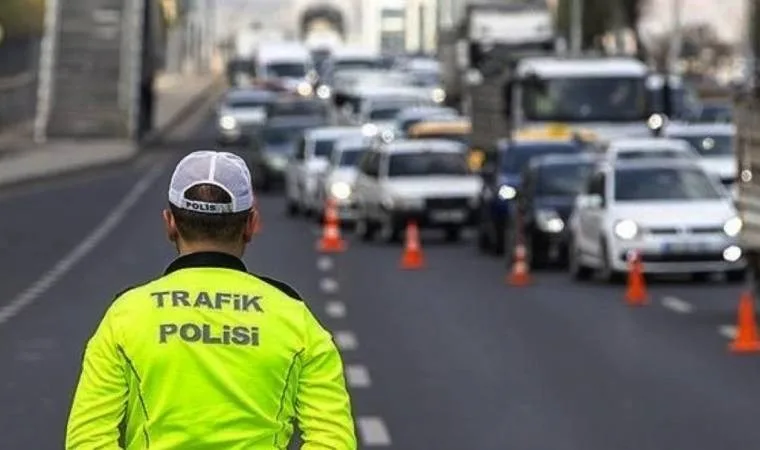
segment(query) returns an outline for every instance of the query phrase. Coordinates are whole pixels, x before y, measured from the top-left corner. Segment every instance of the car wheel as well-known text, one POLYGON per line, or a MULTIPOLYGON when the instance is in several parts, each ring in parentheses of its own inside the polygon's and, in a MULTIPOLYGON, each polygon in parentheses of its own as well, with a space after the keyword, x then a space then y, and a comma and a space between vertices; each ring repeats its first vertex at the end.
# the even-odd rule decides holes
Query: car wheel
POLYGON ((613 269, 610 260, 610 256, 608 247, 605 241, 602 241, 600 245, 602 262, 602 265, 598 271, 600 278, 609 283, 621 283, 624 279, 624 274, 613 269))
POLYGON ((580 257, 580 252, 572 238, 568 246, 568 268, 572 278, 578 281, 584 281, 588 280, 592 277, 593 273, 592 269, 582 264, 580 257))
POLYGON ((288 216, 293 217, 294 217, 298 215, 300 211, 299 210, 298 204, 296 202, 291 200, 287 200, 286 203, 286 212, 288 216))
POLYGON ((457 242, 461 239, 462 229, 459 227, 450 227, 445 230, 445 240, 448 242, 457 242))
POLYGON ((732 283, 738 283, 743 282, 746 278, 746 270, 732 270, 727 272, 726 273, 726 278, 727 282, 732 283))
POLYGON ((371 241, 374 237, 376 229, 374 225, 370 221, 364 213, 360 213, 356 220, 354 231, 360 238, 361 240, 366 242, 371 241))

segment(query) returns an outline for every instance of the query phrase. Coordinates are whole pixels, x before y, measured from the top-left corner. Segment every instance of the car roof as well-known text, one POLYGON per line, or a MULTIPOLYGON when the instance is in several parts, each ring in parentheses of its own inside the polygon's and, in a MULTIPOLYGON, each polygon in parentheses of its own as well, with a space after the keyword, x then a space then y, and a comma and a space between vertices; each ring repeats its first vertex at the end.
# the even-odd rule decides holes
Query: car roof
POLYGON ((689 136, 720 135, 735 135, 736 131, 735 125, 730 123, 700 123, 696 124, 670 124, 664 130, 666 135, 689 136))
POLYGON ((344 47, 338 47, 332 50, 331 59, 338 61, 342 59, 374 59, 379 61, 381 59, 381 55, 371 48, 363 47, 346 46, 344 47))
POLYGON ((277 98, 276 94, 270 91, 262 89, 245 89, 236 88, 227 91, 224 95, 224 101, 235 100, 253 99, 258 100, 260 99, 265 100, 273 100, 277 98))
POLYGON ((309 130, 305 134, 308 139, 313 139, 317 140, 326 139, 337 139, 342 136, 355 134, 358 136, 362 136, 362 131, 361 127, 347 126, 329 126, 325 127, 320 127, 309 130))
POLYGON ((352 136, 346 136, 348 137, 343 137, 336 141, 334 149, 337 151, 342 151, 348 149, 352 149, 364 147, 367 147, 371 145, 372 139, 364 136, 360 137, 352 136))
POLYGON ((648 138, 626 138, 611 140, 608 148, 614 152, 624 151, 633 151, 642 152, 650 151, 654 152, 662 150, 683 150, 687 151, 691 150, 690 144, 680 139, 646 137, 648 138))
POLYGON ((416 139, 414 140, 400 139, 381 146, 377 149, 383 153, 395 154, 398 153, 421 153, 431 151, 450 153, 462 153, 463 145, 449 140, 433 139, 416 139))
POLYGON ((646 159, 624 160, 619 160, 607 167, 613 170, 655 169, 660 168, 685 168, 683 169, 695 168, 703 170, 698 161, 686 159, 664 158, 644 158, 646 159))
POLYGON ((524 76, 534 73, 539 76, 546 77, 583 77, 587 76, 606 77, 647 76, 648 71, 647 66, 639 60, 631 57, 580 58, 548 57, 529 57, 522 60, 518 65, 517 70, 518 76, 524 76))

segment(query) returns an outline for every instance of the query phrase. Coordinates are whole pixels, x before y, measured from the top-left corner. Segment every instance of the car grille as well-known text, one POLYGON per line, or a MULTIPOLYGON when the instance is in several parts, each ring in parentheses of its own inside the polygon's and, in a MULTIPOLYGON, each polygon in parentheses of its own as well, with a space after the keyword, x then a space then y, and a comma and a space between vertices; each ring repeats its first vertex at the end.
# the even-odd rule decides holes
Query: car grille
POLYGON ((430 198, 426 199, 426 209, 456 209, 467 208, 469 200, 467 197, 457 197, 453 198, 430 198))
MULTIPOLYGON (((687 253, 665 254, 653 254, 641 253, 641 261, 644 263, 675 263, 708 262, 720 262, 724 261, 722 253, 716 252, 702 252, 698 253, 687 253)), ((627 261, 627 254, 622 252, 619 256, 619 261, 627 261)))

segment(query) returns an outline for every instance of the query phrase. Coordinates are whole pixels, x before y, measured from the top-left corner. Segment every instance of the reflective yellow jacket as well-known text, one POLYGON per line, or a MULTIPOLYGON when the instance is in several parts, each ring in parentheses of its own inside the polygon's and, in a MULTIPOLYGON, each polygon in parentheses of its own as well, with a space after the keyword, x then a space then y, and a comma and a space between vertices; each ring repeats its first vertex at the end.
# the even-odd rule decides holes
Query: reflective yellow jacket
POLYGON ((71 450, 141 449, 160 450, 195 449, 232 450, 285 449, 293 432, 293 418, 302 430, 303 450, 354 450, 357 446, 349 398, 345 385, 342 361, 329 333, 323 329, 294 290, 282 282, 249 274, 244 264, 234 256, 208 252, 182 256, 173 262, 162 277, 119 294, 86 347, 82 370, 67 427, 65 448, 71 450))

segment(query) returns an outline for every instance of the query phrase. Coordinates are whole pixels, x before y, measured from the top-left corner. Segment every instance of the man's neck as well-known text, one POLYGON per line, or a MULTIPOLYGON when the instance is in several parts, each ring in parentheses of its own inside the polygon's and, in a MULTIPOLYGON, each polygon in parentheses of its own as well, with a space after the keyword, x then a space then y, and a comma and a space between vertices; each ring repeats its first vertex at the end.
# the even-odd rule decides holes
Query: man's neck
POLYGON ((243 247, 240 245, 227 245, 216 243, 194 242, 192 243, 179 243, 178 248, 179 256, 182 256, 194 253, 205 252, 213 252, 229 254, 242 259, 243 253, 243 247))

